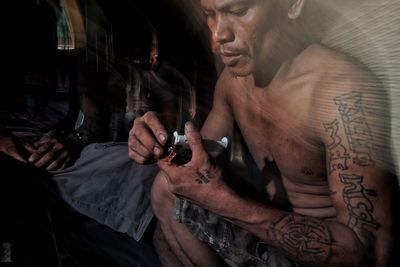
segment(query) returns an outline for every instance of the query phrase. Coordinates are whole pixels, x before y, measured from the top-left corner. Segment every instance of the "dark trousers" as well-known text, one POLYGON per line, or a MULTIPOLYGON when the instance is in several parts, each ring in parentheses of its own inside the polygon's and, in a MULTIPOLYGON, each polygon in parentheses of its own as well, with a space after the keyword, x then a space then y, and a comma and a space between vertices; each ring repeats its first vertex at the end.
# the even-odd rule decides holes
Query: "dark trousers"
POLYGON ((76 212, 66 205, 60 198, 55 187, 51 181, 49 173, 20 162, 0 152, 0 254, 2 261, 6 258, 13 261, 6 266, 150 266, 161 266, 157 255, 151 243, 151 233, 138 242, 124 234, 118 233, 107 227, 76 212), (5 245, 10 253, 9 257, 5 257, 5 245))

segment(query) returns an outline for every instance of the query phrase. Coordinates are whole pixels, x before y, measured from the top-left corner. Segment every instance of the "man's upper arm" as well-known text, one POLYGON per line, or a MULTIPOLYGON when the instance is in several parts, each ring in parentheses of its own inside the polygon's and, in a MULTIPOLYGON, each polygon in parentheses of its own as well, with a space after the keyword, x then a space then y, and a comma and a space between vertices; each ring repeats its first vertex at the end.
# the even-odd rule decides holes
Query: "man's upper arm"
POLYGON ((331 198, 337 211, 337 220, 352 229, 364 246, 364 253, 380 263, 384 263, 390 251, 393 214, 392 194, 394 174, 391 161, 390 140, 390 120, 387 99, 383 89, 368 76, 358 82, 350 81, 339 82, 337 88, 331 88, 331 92, 326 93, 330 98, 325 100, 324 111, 318 120, 322 122, 321 139, 325 146, 328 178, 331 192, 331 198))
POLYGON ((213 102, 213 106, 202 128, 201 132, 203 139, 219 139, 225 136, 230 136, 232 132, 233 126, 233 114, 228 102, 229 102, 228 96, 229 90, 232 87, 230 74, 226 70, 222 72, 222 73, 217 82, 214 94, 213 102))

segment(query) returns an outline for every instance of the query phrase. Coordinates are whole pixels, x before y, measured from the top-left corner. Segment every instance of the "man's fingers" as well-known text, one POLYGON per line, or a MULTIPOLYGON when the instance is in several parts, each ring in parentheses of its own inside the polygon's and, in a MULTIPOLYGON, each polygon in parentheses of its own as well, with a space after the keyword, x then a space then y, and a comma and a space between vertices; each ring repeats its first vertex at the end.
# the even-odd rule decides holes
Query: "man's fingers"
POLYGON ((51 164, 45 169, 48 171, 53 171, 65 168, 70 159, 69 155, 67 151, 64 151, 58 158, 51 162, 51 164))
POLYGON ((158 158, 163 152, 162 144, 159 143, 155 138, 148 128, 143 125, 142 127, 137 127, 137 128, 133 136, 131 136, 133 142, 132 145, 133 149, 142 155, 142 156, 147 157, 154 155, 158 158))
POLYGON ((136 162, 137 163, 141 164, 145 164, 147 162, 147 158, 144 157, 134 151, 130 149, 129 148, 128 154, 129 158, 136 162))
POLYGON ((136 162, 140 164, 142 164, 146 163, 148 159, 152 157, 152 153, 140 143, 140 142, 135 136, 131 136, 129 137, 128 148, 128 156, 136 162))
POLYGON ((138 163, 146 163, 150 159, 158 159, 162 155, 164 151, 163 147, 167 140, 168 136, 164 127, 159 120, 155 112, 148 112, 141 117, 134 120, 133 126, 129 134, 128 144, 129 146, 129 151, 128 156, 138 163))
POLYGON ((64 153, 68 153, 65 148, 63 144, 56 142, 51 142, 44 144, 40 147, 37 149, 39 155, 43 155, 35 162, 35 167, 45 167, 53 162, 58 158, 64 153))
POLYGON ((31 145, 32 144, 26 143, 22 143, 23 147, 30 153, 32 154, 36 152, 36 148, 31 145))
POLYGON ((158 118, 156 113, 151 111, 146 113, 142 116, 134 120, 133 126, 129 134, 128 144, 129 148, 128 154, 130 158, 139 163, 149 163, 149 161, 153 161, 161 157, 164 153, 164 147, 168 140, 168 134, 165 128, 158 118))
MULTIPOLYGON (((50 143, 45 143, 40 145, 40 147, 37 147, 39 148, 35 150, 29 158, 28 161, 32 163, 35 163, 40 159, 46 154, 53 149, 53 144, 49 142, 50 143)), ((35 165, 36 167, 36 164, 35 165)))
POLYGON ((59 153, 59 151, 52 150, 45 154, 39 159, 34 163, 34 166, 39 168, 44 167, 45 167, 54 161, 57 156, 59 153))
POLYGON ((206 161, 208 157, 207 153, 204 149, 202 142, 202 137, 200 133, 196 128, 192 122, 187 122, 185 125, 185 133, 187 140, 187 141, 192 152, 192 157, 191 162, 204 161, 206 161))
POLYGON ((167 142, 168 138, 168 134, 165 128, 158 118, 155 112, 147 112, 143 117, 144 122, 152 132, 153 134, 156 138, 159 143, 163 146, 167 142))
POLYGON ((39 147, 43 145, 44 144, 49 143, 51 139, 48 137, 42 137, 41 139, 33 143, 34 148, 35 147, 39 147))

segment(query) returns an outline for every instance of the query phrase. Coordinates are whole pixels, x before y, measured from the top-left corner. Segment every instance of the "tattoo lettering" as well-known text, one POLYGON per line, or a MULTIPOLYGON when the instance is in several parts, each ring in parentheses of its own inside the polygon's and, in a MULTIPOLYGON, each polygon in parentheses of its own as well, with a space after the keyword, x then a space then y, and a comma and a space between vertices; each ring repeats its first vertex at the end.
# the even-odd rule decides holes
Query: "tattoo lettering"
POLYGON ((302 173, 309 176, 313 175, 314 173, 311 168, 307 167, 303 167, 301 171, 301 173, 302 173))
POLYGON ((267 239, 271 240, 274 244, 285 251, 288 255, 310 264, 325 262, 330 257, 331 235, 327 226, 323 221, 315 218, 291 214, 285 216, 275 223, 271 229, 267 231, 267 239))
POLYGON ((371 189, 366 189, 366 193, 370 196, 375 197, 377 197, 377 192, 375 190, 371 189))
POLYGON ((352 92, 335 98, 334 99, 335 104, 339 107, 339 111, 342 117, 344 125, 347 138, 351 149, 356 155, 353 160, 355 164, 362 166, 368 166, 373 164, 372 153, 372 134, 366 120, 362 104, 362 97, 361 93, 352 92))
POLYGON ((337 170, 344 170, 348 169, 347 161, 350 157, 348 153, 346 148, 342 144, 342 139, 338 136, 339 124, 338 120, 335 119, 333 122, 324 124, 325 131, 329 133, 332 140, 328 146, 329 154, 329 174, 337 170))
POLYGON ((348 222, 348 226, 352 228, 358 228, 363 230, 367 230, 366 227, 376 229, 377 229, 381 226, 379 224, 373 216, 374 207, 372 202, 367 198, 366 194, 368 194, 362 184, 363 180, 363 176, 353 175, 339 174, 341 181, 345 186, 343 190, 343 195, 344 201, 350 214, 350 217, 348 222))
POLYGON ((196 173, 197 177, 195 180, 198 184, 206 184, 210 182, 211 178, 210 172, 207 170, 203 170, 203 174, 199 169, 196 169, 196 173))

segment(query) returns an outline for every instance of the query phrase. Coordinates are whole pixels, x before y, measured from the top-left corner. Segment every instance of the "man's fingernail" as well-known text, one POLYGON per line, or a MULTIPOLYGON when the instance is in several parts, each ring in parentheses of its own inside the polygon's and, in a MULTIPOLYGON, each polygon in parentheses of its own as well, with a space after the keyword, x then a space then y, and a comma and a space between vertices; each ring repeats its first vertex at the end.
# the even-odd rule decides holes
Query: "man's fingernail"
POLYGON ((185 126, 185 130, 191 132, 189 131, 193 131, 195 128, 192 122, 188 121, 190 122, 186 122, 185 126))
POLYGON ((28 160, 29 162, 33 162, 34 158, 33 160, 33 157, 29 157, 28 160))
POLYGON ((156 147, 153 148, 153 153, 158 156, 161 152, 160 148, 156 147))
POLYGON ((163 134, 159 134, 159 138, 161 142, 164 142, 166 140, 166 136, 163 134))

